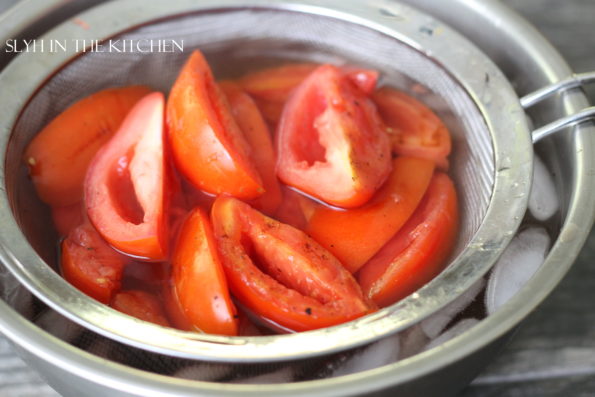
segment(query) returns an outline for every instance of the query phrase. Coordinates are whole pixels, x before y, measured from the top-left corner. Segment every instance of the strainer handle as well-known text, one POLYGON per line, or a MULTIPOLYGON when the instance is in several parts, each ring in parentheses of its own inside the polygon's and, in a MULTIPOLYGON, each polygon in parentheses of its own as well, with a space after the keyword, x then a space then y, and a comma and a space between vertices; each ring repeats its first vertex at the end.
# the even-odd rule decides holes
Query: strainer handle
MULTIPOLYGON (((583 73, 574 74, 568 78, 540 89, 521 98, 520 101, 522 108, 527 109, 547 98, 555 93, 565 90, 579 87, 585 84, 595 82, 595 71, 583 73)), ((595 107, 588 107, 576 113, 554 121, 537 129, 532 132, 532 139, 534 144, 543 138, 552 134, 570 125, 576 124, 588 120, 595 119, 595 107)))

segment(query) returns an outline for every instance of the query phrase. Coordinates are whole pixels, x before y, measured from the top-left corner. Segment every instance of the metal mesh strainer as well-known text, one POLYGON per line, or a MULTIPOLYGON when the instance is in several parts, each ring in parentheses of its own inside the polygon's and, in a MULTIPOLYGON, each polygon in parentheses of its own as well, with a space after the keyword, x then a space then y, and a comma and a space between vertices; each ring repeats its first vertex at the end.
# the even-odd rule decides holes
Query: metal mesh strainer
MULTIPOLYGON (((58 312, 89 330, 73 325, 70 342, 106 358, 162 373, 170 373, 194 359, 232 362, 240 372, 265 370, 272 364, 240 364, 290 360, 294 366, 315 355, 323 356, 305 366, 304 379, 313 377, 308 370, 324 367, 331 354, 368 343, 412 325, 453 300, 486 272, 513 235, 525 210, 531 177, 532 149, 524 113, 511 87, 491 61, 456 33, 431 18, 393 2, 333 4, 333 8, 320 7, 309 1, 275 2, 254 1, 250 7, 231 0, 194 2, 181 0, 148 4, 132 0, 106 4, 81 16, 89 29, 68 23, 47 34, 54 39, 130 40, 146 48, 149 39, 174 39, 183 43, 185 52, 161 53, 142 52, 74 53, 73 46, 61 53, 28 53, 18 57, 0 77, 0 81, 6 89, 0 104, 8 115, 0 123, 3 154, 1 215, 4 225, 0 237, 3 260, 14 276, 56 313, 31 297, 9 274, 2 275, 0 289, 3 299, 31 319, 54 315, 45 324, 62 321, 58 312), (242 71, 283 60, 306 60, 355 64, 379 69, 385 82, 414 94, 430 105, 446 123, 453 135, 454 149, 451 173, 459 189, 462 218, 460 235, 450 266, 438 277, 412 296, 390 307, 350 323, 318 331, 279 336, 230 338, 181 332, 138 321, 95 302, 71 287, 56 273, 55 240, 50 224, 46 210, 35 198, 20 161, 24 147, 39 128, 75 100, 108 86, 142 83, 166 92, 191 49, 198 47, 205 52, 214 70, 226 78, 242 71), (103 24, 105 15, 110 15, 110 26, 103 24)), ((228 368, 214 363, 209 369, 228 368)))

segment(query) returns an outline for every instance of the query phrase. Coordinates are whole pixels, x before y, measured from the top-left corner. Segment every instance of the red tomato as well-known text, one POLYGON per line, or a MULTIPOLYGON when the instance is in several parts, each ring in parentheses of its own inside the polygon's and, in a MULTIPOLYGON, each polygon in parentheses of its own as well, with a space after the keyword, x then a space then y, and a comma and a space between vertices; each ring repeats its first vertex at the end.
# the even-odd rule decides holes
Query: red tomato
POLYGON ((89 296, 103 303, 109 303, 114 293, 120 289, 122 276, 126 260, 123 256, 112 249, 101 237, 89 223, 84 223, 71 231, 67 238, 61 244, 61 270, 64 277, 67 281, 89 296))
POLYGON ((273 214, 281 203, 282 199, 282 195, 279 183, 276 176, 275 169, 276 158, 270 133, 266 124, 259 110, 252 99, 245 93, 239 85, 230 81, 225 81, 220 83, 221 88, 228 100, 234 117, 251 149, 251 158, 257 170, 262 178, 265 193, 260 197, 251 201, 251 205, 269 215, 273 214))
POLYGON ((392 143, 393 152, 398 155, 425 158, 434 161, 442 169, 448 169, 448 156, 451 150, 451 140, 449 132, 440 119, 425 105, 412 97, 394 89, 383 87, 374 93, 372 97, 378 108, 379 113, 386 124, 392 143))
MULTIPOLYGON (((267 121, 275 124, 280 120, 284 105, 296 87, 300 85, 306 77, 316 69, 320 65, 312 63, 297 63, 295 64, 289 64, 263 69, 247 74, 240 79, 239 83, 246 92, 252 96, 263 115, 267 121)), ((368 95, 372 93, 375 87, 378 76, 377 72, 358 68, 348 67, 342 67, 342 71, 361 89, 368 95)))
POLYGON ((277 134, 278 152, 277 174, 283 182, 332 205, 346 208, 357 207, 368 201, 390 173, 391 167, 390 142, 381 127, 381 122, 374 105, 364 92, 353 83, 352 79, 335 66, 323 65, 310 74, 294 92, 285 106, 277 134))
POLYGON ((102 90, 81 100, 72 105, 54 119, 38 133, 25 150, 24 159, 39 196, 45 202, 55 207, 69 206, 83 200, 83 181, 89 164, 95 154, 104 143, 108 141, 120 125, 125 116, 135 103, 151 91, 146 87, 136 86, 102 90))
POLYGON ((226 193, 244 199, 253 199, 263 194, 264 190, 259 174, 250 160, 250 149, 231 113, 229 106, 214 79, 211 71, 202 54, 198 51, 194 51, 182 69, 170 93, 167 106, 167 119, 173 156, 178 170, 192 182, 197 188, 213 194, 226 193))
POLYGON ((97 154, 90 165, 85 182, 85 195, 87 212, 90 220, 105 240, 118 250, 128 255, 145 260, 159 261, 167 258, 168 232, 166 208, 167 173, 164 156, 164 99, 161 93, 155 92, 142 99, 130 112, 115 135, 97 154))
POLYGON ((263 69, 247 74, 240 79, 239 83, 247 93, 256 98, 270 102, 279 103, 284 103, 295 88, 312 72, 320 65, 309 63, 296 63, 294 64, 289 64, 263 69))
POLYGON ((405 297, 421 287, 437 275, 445 265, 445 261, 452 250, 455 241, 458 225, 457 195, 452 182, 446 174, 436 173, 421 204, 407 223, 375 256, 362 267, 358 275, 358 279, 366 295, 382 307, 387 306, 405 297))
POLYGON ((303 232, 267 217, 235 198, 219 197, 215 202, 212 209, 213 224, 226 275, 233 295, 252 312, 291 330, 301 331, 325 327, 345 322, 369 313, 371 309, 354 279, 333 256, 303 232))
POLYGON ((137 290, 121 291, 115 295, 111 302, 111 307, 123 313, 139 319, 145 321, 168 327, 170 326, 169 322, 166 318, 160 302, 157 297, 144 291, 137 290))
POLYGON ((173 278, 174 290, 181 308, 185 316, 194 327, 202 331, 213 334, 232 335, 238 335, 238 324, 235 307, 231 301, 224 272, 219 257, 209 218, 200 208, 196 208, 190 214, 183 224, 172 256, 173 278))
POLYGON ((393 171, 386 183, 378 192, 371 201, 362 207, 349 210, 338 210, 319 205, 311 216, 306 232, 336 256, 348 270, 354 273, 376 253, 404 224, 409 218, 421 200, 430 182, 434 169, 434 163, 428 160, 414 158, 400 157, 393 160, 393 171))
POLYGON ((78 202, 67 206, 52 207, 51 210, 52 219, 56 229, 61 236, 67 236, 70 232, 72 230, 83 223, 84 215, 82 202, 78 202))

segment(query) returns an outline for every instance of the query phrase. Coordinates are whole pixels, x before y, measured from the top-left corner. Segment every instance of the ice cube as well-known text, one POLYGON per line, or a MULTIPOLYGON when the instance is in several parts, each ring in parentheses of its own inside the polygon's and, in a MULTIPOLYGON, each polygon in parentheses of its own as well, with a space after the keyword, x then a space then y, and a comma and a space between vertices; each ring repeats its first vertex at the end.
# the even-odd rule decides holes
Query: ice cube
POLYGON ((443 333, 429 342, 423 349, 425 351, 441 345, 446 342, 462 334, 477 324, 479 320, 472 318, 467 318, 461 320, 451 327, 449 328, 443 333))
POLYGON ((557 211, 559 207, 559 202, 553 178, 542 160, 536 154, 534 158, 533 180, 529 196, 528 204, 528 208, 530 212, 537 220, 544 221, 552 217, 557 211))
POLYGON ((369 345, 364 348, 355 354, 339 366, 332 374, 333 377, 341 376, 364 371, 382 366, 394 362, 398 359, 399 355, 400 344, 398 335, 391 335, 369 345))
POLYGON ((72 342, 83 332, 83 328, 77 324, 66 319, 56 311, 49 309, 47 309, 39 315, 34 321, 36 325, 60 339, 67 342, 72 342))
POLYGON ((519 291, 532 276, 544 261, 550 242, 550 238, 545 229, 538 227, 533 227, 520 232, 511 242, 495 265, 490 275, 486 290, 486 307, 488 314, 493 313, 519 291))
POLYGON ((400 341, 401 341, 399 359, 404 359, 414 355, 422 351, 429 341, 429 339, 419 324, 417 324, 399 333, 400 341))
POLYGON ((431 339, 437 337, 452 320, 455 316, 470 305, 485 285, 485 280, 482 278, 476 282, 466 291, 451 303, 439 311, 430 316, 421 322, 420 326, 427 336, 431 339))

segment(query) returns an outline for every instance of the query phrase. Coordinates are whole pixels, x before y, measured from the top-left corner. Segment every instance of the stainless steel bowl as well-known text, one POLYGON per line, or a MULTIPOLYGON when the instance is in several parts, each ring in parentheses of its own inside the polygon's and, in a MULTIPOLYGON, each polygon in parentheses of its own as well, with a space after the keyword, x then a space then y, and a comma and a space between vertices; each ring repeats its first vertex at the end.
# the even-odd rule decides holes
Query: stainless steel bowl
MULTIPOLYGON (((439 348, 385 367, 341 378, 293 384, 266 386, 217 385, 201 382, 192 382, 152 375, 140 371, 106 362, 70 346, 44 333, 4 305, 0 306, 1 313, 0 330, 19 345, 19 351, 48 377, 52 385, 66 395, 105 395, 108 389, 115 395, 156 395, 160 394, 187 395, 213 394, 228 395, 267 393, 278 395, 302 395, 308 393, 323 395, 343 395, 360 394, 392 388, 398 389, 403 395, 445 395, 464 384, 486 361, 503 336, 543 299, 565 273, 583 242, 592 222, 594 202, 588 194, 593 182, 588 176, 593 171, 592 156, 594 140, 587 134, 593 132, 591 126, 580 126, 573 135, 555 138, 537 148, 548 154, 552 167, 560 172, 559 188, 565 207, 563 211, 563 224, 556 243, 542 268, 522 291, 501 310, 488 318, 470 331, 439 348), (76 382, 67 377, 68 372, 76 375, 76 382)), ((474 39, 499 63, 517 85, 521 94, 567 76, 570 72, 557 53, 534 32, 496 3, 455 1, 448 10, 440 9, 429 1, 415 4, 425 6, 431 14, 437 14, 474 39), (523 75, 528 64, 535 73, 523 75), (464 21, 473 21, 473 25, 466 25, 464 21)), ((550 104, 550 109, 559 117, 586 106, 585 98, 579 93, 570 93, 550 104)), ((533 117, 538 120, 545 112, 538 112, 533 117)))

